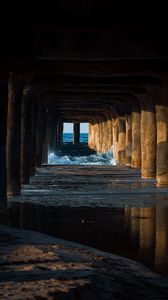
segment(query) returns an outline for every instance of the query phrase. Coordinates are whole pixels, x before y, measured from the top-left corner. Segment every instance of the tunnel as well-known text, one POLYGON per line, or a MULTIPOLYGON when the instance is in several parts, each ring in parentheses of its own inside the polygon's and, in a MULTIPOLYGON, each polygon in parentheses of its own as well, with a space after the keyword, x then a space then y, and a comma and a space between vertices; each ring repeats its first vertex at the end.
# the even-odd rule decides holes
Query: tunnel
POLYGON ((168 171, 167 116, 168 112, 167 101, 167 89, 165 70, 167 61, 161 57, 161 53, 150 53, 150 45, 146 45, 146 54, 139 45, 143 43, 144 31, 140 27, 138 39, 136 36, 136 32, 123 28, 111 28, 104 31, 98 28, 74 29, 52 27, 48 29, 39 27, 36 31, 35 58, 18 65, 15 71, 12 67, 8 78, 1 81, 1 166, 1 201, 6 198, 6 193, 14 195, 20 193, 21 183, 28 183, 30 178, 35 172, 36 167, 47 162, 47 152, 49 148, 53 150, 61 143, 63 128, 63 122, 71 122, 75 124, 75 144, 79 139, 78 124, 82 122, 89 122, 89 139, 88 144, 90 148, 102 153, 107 152, 113 144, 113 153, 118 165, 126 165, 132 168, 140 169, 142 178, 156 178, 157 184, 167 186, 168 182, 168 171), (130 40, 134 38, 136 41, 133 48, 130 40), (63 37, 67 44, 67 48, 63 47, 63 37), (5 154, 7 158, 7 168, 5 164, 5 154), (60 48, 55 47, 59 44, 60 48))
MULTIPOLYGON (((95 1, 65 1, 57 1, 56 7, 50 14, 49 22, 46 19, 48 6, 39 12, 28 7, 27 12, 19 15, 19 23, 15 22, 17 15, 11 12, 10 21, 0 25, 2 36, 2 45, 0 53, 0 213, 6 218, 9 203, 20 201, 26 202, 31 192, 32 199, 37 196, 40 205, 44 204, 38 193, 45 196, 47 188, 49 193, 47 197, 56 198, 57 205, 61 206, 63 196, 73 198, 81 186, 81 207, 88 206, 90 196, 100 193, 105 208, 107 191, 107 203, 110 197, 106 188, 115 195, 115 205, 119 206, 118 195, 124 196, 124 215, 129 226, 130 240, 138 236, 140 240, 140 252, 150 254, 150 247, 155 243, 157 253, 160 253, 159 247, 168 237, 161 238, 162 232, 159 218, 161 214, 167 215, 163 208, 157 210, 157 207, 146 210, 138 207, 134 209, 134 199, 143 196, 141 203, 151 206, 151 194, 161 202, 164 195, 166 206, 168 183, 168 43, 164 14, 153 3, 153 14, 151 14, 151 8, 133 5, 134 13, 130 11, 128 5, 113 0, 113 9, 108 9, 107 1, 101 5, 95 1), (88 122, 88 141, 87 148, 89 153, 102 154, 110 153, 116 165, 79 167, 51 166, 48 162, 49 153, 56 153, 64 146, 63 131, 65 123, 73 123, 73 133, 72 148, 80 149, 80 124, 88 122), (148 242, 144 239, 145 226, 150 227, 152 233, 148 242), (69 193, 65 186, 65 182, 76 186, 69 193), (155 221, 144 222, 144 218, 156 218, 155 221), (127 200, 131 202, 131 210, 127 209, 127 200), (158 15, 164 16, 158 23, 158 15), (102 190, 100 182, 104 184, 102 190), (90 190, 85 191, 88 185, 90 190), (28 10, 32 12, 32 18, 28 10), (137 193, 131 193, 135 189, 137 193)), ((60 210, 61 217, 68 206, 67 201, 60 210)), ((23 208, 22 224, 27 220, 23 208)), ((156 257, 159 267, 164 261, 156 257)), ((85 219, 81 217, 81 222, 85 223, 85 219)), ((91 241, 89 245, 94 246, 91 241)))

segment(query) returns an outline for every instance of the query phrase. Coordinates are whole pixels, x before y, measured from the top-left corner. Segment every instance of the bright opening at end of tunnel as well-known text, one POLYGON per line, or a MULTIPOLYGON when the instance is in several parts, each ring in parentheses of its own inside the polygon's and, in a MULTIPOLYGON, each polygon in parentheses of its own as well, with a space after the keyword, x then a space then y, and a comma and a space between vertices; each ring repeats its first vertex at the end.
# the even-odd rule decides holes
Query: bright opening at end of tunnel
POLYGON ((89 123, 63 123, 63 135, 61 144, 57 148, 56 152, 49 152, 48 159, 48 164, 65 165, 116 165, 116 162, 113 157, 112 145, 110 150, 106 153, 97 153, 92 149, 89 148, 88 143, 88 131, 89 123), (80 134, 76 138, 75 134, 80 134))

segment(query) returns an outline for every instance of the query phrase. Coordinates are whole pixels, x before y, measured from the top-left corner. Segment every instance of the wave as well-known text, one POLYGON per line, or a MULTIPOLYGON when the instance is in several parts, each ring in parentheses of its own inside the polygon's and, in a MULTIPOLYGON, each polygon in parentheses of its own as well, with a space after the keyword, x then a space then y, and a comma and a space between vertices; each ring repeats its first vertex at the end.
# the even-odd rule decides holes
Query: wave
POLYGON ((112 150, 109 150, 107 153, 103 154, 94 154, 87 156, 70 156, 72 155, 59 156, 51 152, 48 157, 48 164, 65 165, 116 165, 116 162, 112 155, 112 150))

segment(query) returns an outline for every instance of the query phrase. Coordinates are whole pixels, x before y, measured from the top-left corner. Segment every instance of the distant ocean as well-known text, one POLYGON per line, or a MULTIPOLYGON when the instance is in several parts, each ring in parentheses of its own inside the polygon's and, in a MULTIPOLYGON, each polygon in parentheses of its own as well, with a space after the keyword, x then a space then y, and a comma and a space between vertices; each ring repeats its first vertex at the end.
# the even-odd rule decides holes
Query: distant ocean
MULTIPOLYGON (((63 142, 66 142, 64 143, 69 142, 73 142, 73 133, 64 133, 63 136, 63 142)), ((80 142, 83 143, 87 143, 88 141, 88 133, 81 133, 80 136, 80 142)))
MULTIPOLYGON (((111 149, 105 154, 100 154, 102 153, 97 154, 93 154, 88 156, 80 156, 62 155, 57 155, 54 153, 49 153, 48 159, 48 163, 50 164, 63 165, 116 165, 116 161, 113 158, 112 149, 111 149)), ((73 134, 71 133, 64 133, 63 136, 63 142, 65 143, 69 143, 73 142, 73 134)), ((86 133, 81 133, 80 136, 80 143, 88 143, 88 134, 86 133)))

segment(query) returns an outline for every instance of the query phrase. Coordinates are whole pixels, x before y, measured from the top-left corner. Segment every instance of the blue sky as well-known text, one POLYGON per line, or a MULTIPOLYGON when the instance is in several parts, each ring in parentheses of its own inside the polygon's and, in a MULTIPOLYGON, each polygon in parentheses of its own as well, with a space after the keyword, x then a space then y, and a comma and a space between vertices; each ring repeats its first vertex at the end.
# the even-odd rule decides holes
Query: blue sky
MULTIPOLYGON (((64 132, 67 133, 72 133, 73 131, 73 123, 64 123, 64 132)), ((83 133, 88 133, 88 123, 80 123, 80 132, 83 133)))

